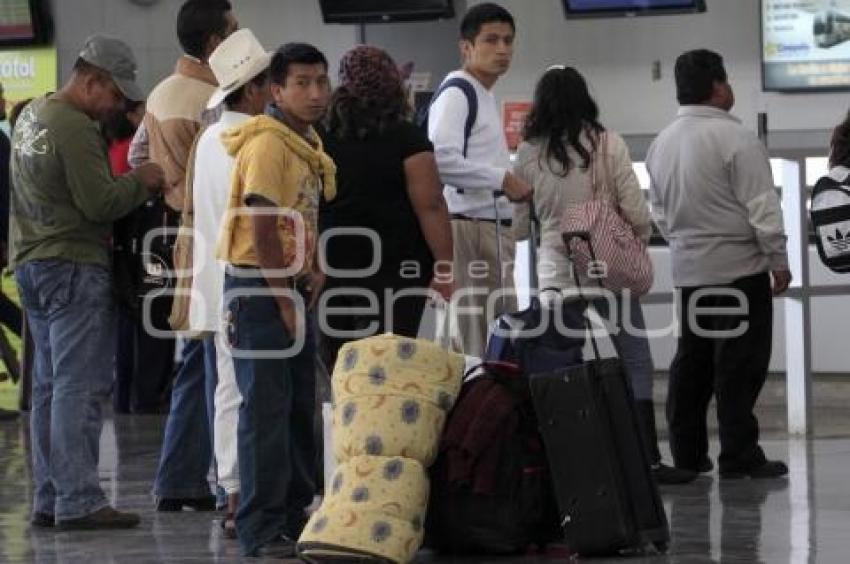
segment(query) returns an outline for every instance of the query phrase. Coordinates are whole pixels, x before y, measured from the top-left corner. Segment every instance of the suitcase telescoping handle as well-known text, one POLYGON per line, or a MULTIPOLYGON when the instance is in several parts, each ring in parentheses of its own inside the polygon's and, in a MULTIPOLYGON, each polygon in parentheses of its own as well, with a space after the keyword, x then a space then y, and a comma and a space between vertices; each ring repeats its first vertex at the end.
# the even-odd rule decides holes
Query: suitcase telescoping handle
MULTIPOLYGON (((586 231, 571 231, 562 233, 562 237, 565 245, 573 276, 578 292, 580 300, 584 301, 585 309, 589 308, 590 304, 583 292, 581 281, 576 266, 572 244, 576 238, 587 243, 591 259, 595 263, 597 259, 592 244, 590 233, 586 231)), ((597 361, 601 360, 597 342, 595 337, 587 315, 583 316, 586 329, 588 332, 595 358, 597 361)), ((597 278, 597 282, 600 288, 604 290, 601 280, 597 278)))
POLYGON ((539 282, 537 266, 538 254, 538 248, 540 244, 540 226, 536 211, 535 205, 532 197, 528 204, 529 208, 529 224, 530 228, 529 249, 529 291, 531 295, 536 297, 539 293, 539 282))

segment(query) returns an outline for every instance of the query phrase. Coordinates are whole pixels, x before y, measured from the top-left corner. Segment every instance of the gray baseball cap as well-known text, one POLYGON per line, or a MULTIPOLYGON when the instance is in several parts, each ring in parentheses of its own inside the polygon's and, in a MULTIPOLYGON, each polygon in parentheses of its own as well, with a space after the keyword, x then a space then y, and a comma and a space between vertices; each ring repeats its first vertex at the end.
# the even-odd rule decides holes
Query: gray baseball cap
POLYGON ((128 100, 135 101, 144 101, 146 97, 143 91, 135 82, 136 78, 137 63, 131 48, 125 42, 107 35, 97 34, 89 37, 79 55, 85 61, 107 72, 119 89, 128 100))

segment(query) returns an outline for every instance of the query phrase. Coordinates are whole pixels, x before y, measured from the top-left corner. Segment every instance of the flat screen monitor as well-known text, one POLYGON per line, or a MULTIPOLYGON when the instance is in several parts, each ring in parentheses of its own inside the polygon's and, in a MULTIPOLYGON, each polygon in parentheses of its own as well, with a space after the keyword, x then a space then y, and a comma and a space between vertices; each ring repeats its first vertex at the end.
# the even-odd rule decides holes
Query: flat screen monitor
POLYGON ((320 0, 320 5, 324 21, 328 23, 378 23, 404 21, 420 21, 454 17, 453 0, 320 0))
POLYGON ((706 8, 704 0, 563 0, 565 12, 568 18, 579 17, 601 17, 674 14, 704 12, 706 8))
POLYGON ((0 46, 16 46, 46 43, 51 37, 50 21, 46 0, 0 0, 0 46))
POLYGON ((810 0, 789 2, 785 0, 762 0, 761 21, 762 73, 764 91, 799 91, 836 90, 850 89, 850 0, 810 0))

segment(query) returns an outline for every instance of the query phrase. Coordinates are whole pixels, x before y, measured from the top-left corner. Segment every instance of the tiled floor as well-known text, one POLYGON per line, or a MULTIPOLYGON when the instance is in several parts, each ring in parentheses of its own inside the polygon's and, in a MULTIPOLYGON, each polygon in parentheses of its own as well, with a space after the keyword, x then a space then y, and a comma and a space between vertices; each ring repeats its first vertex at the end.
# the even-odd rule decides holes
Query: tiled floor
MULTIPOLYGON (((671 524, 672 542, 669 554, 634 558, 628 562, 727 563, 850 563, 850 438, 821 438, 807 442, 773 438, 764 443, 769 456, 788 460, 791 470, 790 479, 765 482, 741 481, 719 481, 716 474, 686 486, 663 489, 663 497, 671 524)), ((210 513, 159 514, 153 511, 149 493, 164 419, 153 416, 123 416, 107 421, 102 439, 101 475, 106 492, 119 507, 141 512, 143 525, 131 532, 58 533, 30 530, 26 523, 31 490, 26 460, 26 441, 21 422, 0 423, 0 562, 66 563, 71 564, 174 562, 240 562, 235 542, 222 539, 210 513)), ((422 554, 421 561, 458 562, 542 562, 552 558, 470 559, 444 559, 422 554)))

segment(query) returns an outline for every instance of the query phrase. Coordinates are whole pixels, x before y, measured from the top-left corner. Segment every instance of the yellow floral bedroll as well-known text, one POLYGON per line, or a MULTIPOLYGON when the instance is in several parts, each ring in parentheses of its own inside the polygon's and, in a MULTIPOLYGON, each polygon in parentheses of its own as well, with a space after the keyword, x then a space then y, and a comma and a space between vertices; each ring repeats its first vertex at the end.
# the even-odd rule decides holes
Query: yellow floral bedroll
POLYGON ((432 342, 387 334, 345 344, 340 351, 332 379, 334 402, 333 436, 334 452, 338 465, 320 507, 311 517, 298 542, 299 556, 312 562, 371 561, 403 563, 411 561, 421 546, 429 486, 426 469, 436 458, 439 439, 447 414, 459 393, 464 365, 463 356, 443 350, 432 342))

